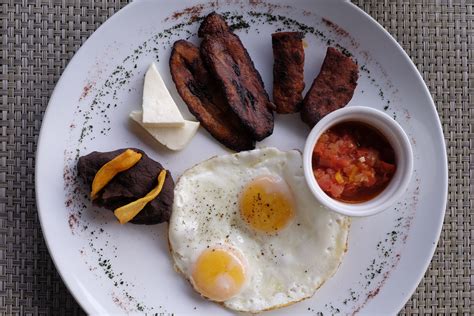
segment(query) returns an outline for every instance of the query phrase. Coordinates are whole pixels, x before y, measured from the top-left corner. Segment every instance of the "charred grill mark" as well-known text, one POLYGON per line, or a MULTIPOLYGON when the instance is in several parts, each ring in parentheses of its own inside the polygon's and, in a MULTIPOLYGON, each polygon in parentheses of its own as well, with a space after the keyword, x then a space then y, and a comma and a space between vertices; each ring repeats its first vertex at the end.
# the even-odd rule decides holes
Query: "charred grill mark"
POLYGON ((247 91, 247 97, 250 102, 250 104, 255 112, 256 109, 257 110, 256 104, 256 100, 252 93, 249 91, 247 91))
POLYGON ((233 69, 235 74, 238 76, 240 76, 241 75, 240 70, 237 64, 233 63, 232 66, 233 69))
POLYGON ((345 55, 335 48, 329 47, 319 74, 315 79, 303 102, 303 107, 301 112, 302 120, 311 127, 315 125, 320 119, 331 112, 343 107, 352 99, 354 91, 357 85, 358 75, 358 66, 351 58, 345 55))
POLYGON ((225 99, 221 88, 207 70, 200 56, 198 48, 189 42, 182 40, 178 40, 174 45, 170 60, 170 67, 173 80, 179 93, 191 112, 208 132, 221 143, 229 148, 237 151, 253 149, 255 142, 249 132, 247 131, 238 118, 231 110, 225 99))
POLYGON ((274 106, 270 101, 263 85, 263 82, 251 59, 239 38, 233 33, 229 29, 223 17, 215 13, 211 13, 206 17, 201 26, 198 35, 204 38, 201 44, 201 55, 209 70, 221 87, 230 109, 235 113, 242 123, 249 131, 256 140, 261 140, 270 135, 273 131, 274 118, 273 117, 273 110, 274 106))
POLYGON ((244 104, 246 103, 246 97, 245 92, 240 83, 233 79, 232 82, 232 84, 237 92, 239 96, 241 103, 244 104))
POLYGON ((203 88, 202 86, 198 86, 195 81, 191 81, 189 82, 188 82, 186 86, 187 86, 190 92, 198 98, 202 100, 209 100, 209 96, 203 88))

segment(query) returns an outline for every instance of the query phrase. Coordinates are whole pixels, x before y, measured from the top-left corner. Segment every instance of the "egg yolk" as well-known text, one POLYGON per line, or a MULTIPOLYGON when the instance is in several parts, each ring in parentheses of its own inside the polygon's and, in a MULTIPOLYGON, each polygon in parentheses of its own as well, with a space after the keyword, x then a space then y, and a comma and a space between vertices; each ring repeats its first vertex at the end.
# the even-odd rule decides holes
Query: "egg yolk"
POLYGON ((220 302, 225 301, 237 294, 240 290, 245 280, 245 269, 240 259, 228 250, 224 249, 211 249, 205 251, 200 255, 195 264, 192 275, 192 282, 196 290, 204 296, 212 300, 220 302))
POLYGON ((243 190, 240 202, 240 212, 242 219, 254 229, 258 231, 269 233, 276 232, 284 228, 290 222, 294 215, 294 200, 290 189, 284 180, 274 177, 264 176, 253 180, 243 190))

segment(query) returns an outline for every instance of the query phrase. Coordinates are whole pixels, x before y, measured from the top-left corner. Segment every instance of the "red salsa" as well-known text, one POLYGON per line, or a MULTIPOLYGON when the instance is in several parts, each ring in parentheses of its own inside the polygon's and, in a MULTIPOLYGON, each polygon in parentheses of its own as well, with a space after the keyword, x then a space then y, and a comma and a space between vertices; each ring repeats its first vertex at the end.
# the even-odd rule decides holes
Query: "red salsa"
POLYGON ((319 139, 313 151, 312 163, 315 177, 322 190, 335 199, 350 203, 360 203, 371 199, 384 190, 392 178, 396 170, 396 166, 394 150, 385 137, 375 128, 360 122, 349 121, 340 123, 324 132, 319 139))

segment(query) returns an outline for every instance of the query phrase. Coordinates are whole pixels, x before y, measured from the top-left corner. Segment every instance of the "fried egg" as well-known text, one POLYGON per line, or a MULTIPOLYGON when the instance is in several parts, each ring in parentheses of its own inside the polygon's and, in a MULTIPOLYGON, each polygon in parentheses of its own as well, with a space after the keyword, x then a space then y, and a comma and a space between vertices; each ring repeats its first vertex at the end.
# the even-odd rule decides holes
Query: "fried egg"
POLYGON ((254 313, 287 305, 312 296, 319 287, 335 273, 345 253, 350 222, 348 218, 326 209, 318 203, 307 187, 304 177, 301 154, 297 151, 282 152, 274 148, 264 148, 235 154, 214 157, 187 170, 179 179, 175 187, 175 199, 169 226, 169 241, 171 253, 175 266, 202 296, 234 310, 254 313))

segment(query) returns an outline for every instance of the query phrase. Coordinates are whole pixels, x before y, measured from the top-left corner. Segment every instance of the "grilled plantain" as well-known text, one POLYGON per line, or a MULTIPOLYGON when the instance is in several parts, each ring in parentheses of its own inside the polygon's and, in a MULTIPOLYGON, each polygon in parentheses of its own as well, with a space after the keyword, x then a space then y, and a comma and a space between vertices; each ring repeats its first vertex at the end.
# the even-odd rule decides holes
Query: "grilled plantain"
POLYGON ((192 114, 195 115, 205 129, 215 138, 224 145, 232 150, 239 151, 252 149, 256 146, 253 138, 230 108, 223 94, 222 90, 215 80, 206 69, 200 56, 199 49, 191 43, 184 40, 178 40, 173 46, 170 61, 171 74, 178 92, 183 99, 192 114))
POLYGON ((249 131, 255 139, 259 141, 272 134, 274 123, 274 119, 273 115, 274 105, 270 101, 268 95, 265 90, 263 82, 260 75, 256 69, 247 51, 244 47, 238 36, 231 32, 227 24, 221 15, 214 13, 210 13, 205 19, 201 25, 198 33, 203 39, 201 46, 201 55, 206 65, 222 89, 225 98, 229 106, 232 110, 239 118, 242 123, 249 131))

